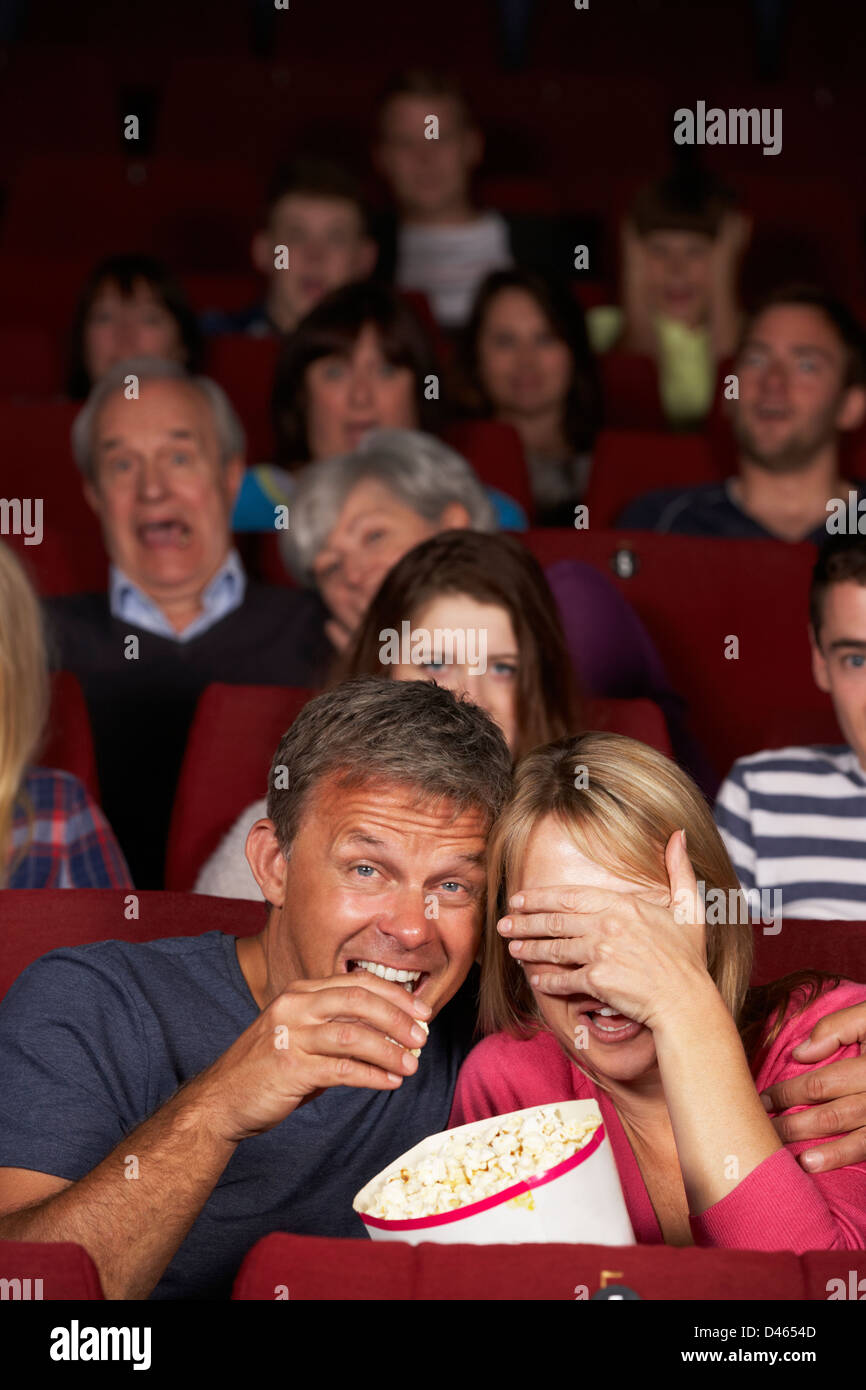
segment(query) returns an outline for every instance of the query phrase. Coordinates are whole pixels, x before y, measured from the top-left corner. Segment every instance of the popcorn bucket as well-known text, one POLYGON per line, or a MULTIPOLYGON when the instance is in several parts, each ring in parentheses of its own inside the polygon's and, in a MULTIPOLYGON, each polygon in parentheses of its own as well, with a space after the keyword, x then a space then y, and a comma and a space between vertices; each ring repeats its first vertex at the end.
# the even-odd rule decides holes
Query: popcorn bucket
POLYGON ((429 1137, 392 1162, 357 1194, 352 1204, 373 1240, 470 1244, 561 1243, 632 1245, 635 1241, 611 1147, 596 1101, 578 1100, 536 1107, 478 1121, 429 1137), (527 1178, 520 1178, 496 1193, 473 1201, 470 1191, 466 1205, 435 1214, 403 1219, 386 1219, 370 1212, 385 1181, 437 1154, 450 1134, 466 1140, 494 1132, 498 1122, 515 1121, 530 1116, 551 1117, 556 1111, 563 1121, 595 1121, 595 1129, 572 1156, 527 1178))

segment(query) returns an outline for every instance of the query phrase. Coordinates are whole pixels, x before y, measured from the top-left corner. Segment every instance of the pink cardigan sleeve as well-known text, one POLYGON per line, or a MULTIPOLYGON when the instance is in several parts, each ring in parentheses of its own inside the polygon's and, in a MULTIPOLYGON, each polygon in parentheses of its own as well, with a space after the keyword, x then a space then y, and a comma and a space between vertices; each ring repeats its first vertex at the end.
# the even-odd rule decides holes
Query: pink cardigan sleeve
MULTIPOLYGON (((826 1140, 791 1143, 771 1154, 726 1196, 698 1216, 689 1219, 696 1246, 800 1253, 817 1250, 866 1248, 866 1161, 826 1173, 808 1174, 798 1163, 795 1155, 826 1140)), ((866 1000, 866 987, 846 982, 826 993, 799 1014, 789 1018, 764 1059, 755 1081, 759 1091, 813 1068, 792 1058, 792 1049, 807 1037, 820 1017, 866 1000)), ((819 1066, 859 1054, 858 1045, 845 1045, 819 1066)))
POLYGON ((501 1114, 505 1114, 522 1107, 515 1089, 509 1081, 508 1071, 502 1066, 504 1049, 502 1040, 497 1034, 484 1039, 475 1046, 462 1066, 458 1076, 448 1126, 450 1128, 501 1114))

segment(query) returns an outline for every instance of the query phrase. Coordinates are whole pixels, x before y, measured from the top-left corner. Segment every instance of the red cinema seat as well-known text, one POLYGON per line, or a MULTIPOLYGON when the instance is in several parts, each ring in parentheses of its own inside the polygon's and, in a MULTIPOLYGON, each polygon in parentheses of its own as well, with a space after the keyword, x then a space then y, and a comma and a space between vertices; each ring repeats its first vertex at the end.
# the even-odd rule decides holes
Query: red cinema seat
POLYGON ((72 673, 63 670, 52 677, 51 702, 47 731, 39 761, 42 767, 63 769, 79 779, 98 803, 100 798, 96 761, 88 710, 80 684, 72 673))
POLYGON ((175 268, 228 272, 248 262, 250 217, 261 204, 261 183, 253 162, 197 156, 188 160, 171 154, 138 159, 132 147, 130 155, 41 155, 22 162, 12 178, 3 230, 4 247, 20 253, 37 251, 53 257, 56 247, 54 222, 45 215, 46 189, 50 189, 54 204, 76 210, 64 225, 63 252, 65 257, 91 256, 94 262, 103 255, 139 248, 162 258, 175 268))
POLYGON ((82 1246, 69 1242, 54 1243, 8 1240, 0 1240, 0 1278, 4 1283, 4 1299, 20 1301, 91 1301, 104 1299, 99 1273, 91 1257, 82 1246))
POLYGON ((783 900, 781 930, 774 930, 779 924, 768 920, 754 926, 755 958, 751 983, 764 984, 800 969, 815 969, 837 974, 846 979, 866 983, 866 922, 840 922, 799 920, 785 917, 783 900))
MULTIPOLYGON (((447 1245, 324 1239, 275 1232, 256 1243, 239 1268, 232 1295, 234 1300, 351 1301, 585 1300, 612 1283, 624 1284, 645 1300, 764 1299, 800 1300, 806 1298, 805 1258, 789 1254, 640 1245, 624 1247, 553 1244, 490 1245, 447 1245)), ((845 1252, 852 1266, 866 1271, 866 1252, 845 1252)))
POLYGON ((621 734, 647 744, 669 757, 673 755, 667 725, 661 709, 649 698, 625 699, 608 698, 589 700, 586 707, 586 725, 588 729, 621 734))
POLYGON ((184 891, 191 889, 203 864, 243 810, 266 793, 269 767, 281 737, 314 692, 296 688, 213 683, 200 696, 187 741, 172 812, 166 863, 166 888, 184 891))
POLYGON ((270 400, 280 342, 278 338, 259 338, 238 334, 234 335, 220 335, 211 339, 208 346, 207 372, 223 387, 240 417, 247 434, 247 458, 250 464, 273 461, 274 449, 270 400))
POLYGON ((43 328, 26 324, 0 325, 0 394, 9 396, 40 397, 49 396, 61 388, 61 366, 56 338, 43 328))
POLYGON ((263 280, 252 272, 236 274, 228 273, 207 273, 187 272, 182 277, 182 282, 192 305, 199 312, 214 310, 233 312, 244 309, 261 298, 263 291, 263 280))
POLYGON ((254 542, 250 551, 250 562, 248 567, 262 582, 285 587, 297 587, 294 577, 285 567, 280 547, 280 536, 275 532, 255 534, 252 538, 254 542))
MULTIPOLYGON (((108 558, 103 547, 101 532, 93 515, 77 519, 62 531, 45 526, 40 545, 28 545, 24 536, 10 534, 1 539, 15 551, 33 585, 41 597, 87 592, 104 592, 107 585, 108 558)), ((60 510, 52 507, 56 521, 60 510)))
POLYGON ((5 324, 28 324, 51 333, 59 351, 64 348, 78 296, 96 258, 88 254, 71 259, 36 254, 26 250, 19 252, 5 250, 0 262, 0 316, 5 324))
POLYGON ((73 422, 81 407, 80 403, 61 400, 23 402, 12 399, 0 399, 0 443, 3 449, 3 492, 4 496, 40 497, 44 499, 44 523, 63 530, 82 517, 93 516, 83 496, 81 475, 72 455, 70 437, 73 422))
POLYGON ((599 356, 598 362, 601 378, 605 423, 611 429, 665 430, 667 423, 662 409, 656 364, 651 357, 612 350, 599 356))
POLYGON ((470 421, 451 426, 444 433, 445 441, 466 458, 481 481, 486 485, 505 493, 519 503, 531 520, 534 511, 528 469, 520 437, 512 426, 494 421, 470 421))
POLYGON ((179 936, 198 936, 214 929, 238 936, 255 935, 265 925, 264 906, 254 902, 169 892, 90 889, 47 889, 25 890, 4 889, 0 906, 0 999, 17 977, 30 963, 51 950, 109 940, 144 941, 179 936))
POLYGON ((604 429, 597 437, 593 452, 593 463, 585 501, 589 511, 589 520, 592 527, 614 527, 626 504, 654 489, 680 486, 685 487, 718 480, 722 475, 716 458, 707 439, 703 435, 604 429))
POLYGON ((643 620, 660 653, 672 685, 688 702, 691 731, 711 757, 719 777, 725 775, 736 758, 760 750, 779 708, 807 716, 827 709, 827 698, 814 686, 807 635, 808 590, 816 549, 808 542, 790 545, 768 540, 719 540, 638 532, 597 531, 538 528, 520 536, 544 567, 564 558, 592 563, 613 582, 643 620))

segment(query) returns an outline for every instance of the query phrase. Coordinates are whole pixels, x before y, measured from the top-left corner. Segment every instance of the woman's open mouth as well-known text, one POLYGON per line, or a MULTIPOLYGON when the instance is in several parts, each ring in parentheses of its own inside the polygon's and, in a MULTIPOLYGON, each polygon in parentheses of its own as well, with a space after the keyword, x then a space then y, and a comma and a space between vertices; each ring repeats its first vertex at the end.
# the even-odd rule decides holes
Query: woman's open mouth
POLYGON ((585 1026, 592 1037, 601 1042, 607 1044, 627 1041, 636 1036, 642 1029, 643 1025, 626 1017, 608 1006, 599 1005, 590 1011, 582 1008, 579 1014, 577 1027, 585 1026))

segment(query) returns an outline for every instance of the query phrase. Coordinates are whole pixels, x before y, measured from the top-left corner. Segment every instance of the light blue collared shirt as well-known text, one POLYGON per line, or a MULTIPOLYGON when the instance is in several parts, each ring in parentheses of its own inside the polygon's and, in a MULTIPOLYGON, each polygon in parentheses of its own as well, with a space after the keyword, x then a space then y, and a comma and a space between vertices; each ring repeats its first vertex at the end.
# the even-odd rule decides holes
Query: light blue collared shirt
POLYGON ((223 618, 238 608, 244 600, 247 578, 238 552, 232 549, 224 563, 216 573, 202 594, 202 613, 181 632, 176 631, 157 604, 138 587, 119 569, 112 565, 109 574, 109 603, 112 616, 132 626, 183 644, 205 632, 223 618))

